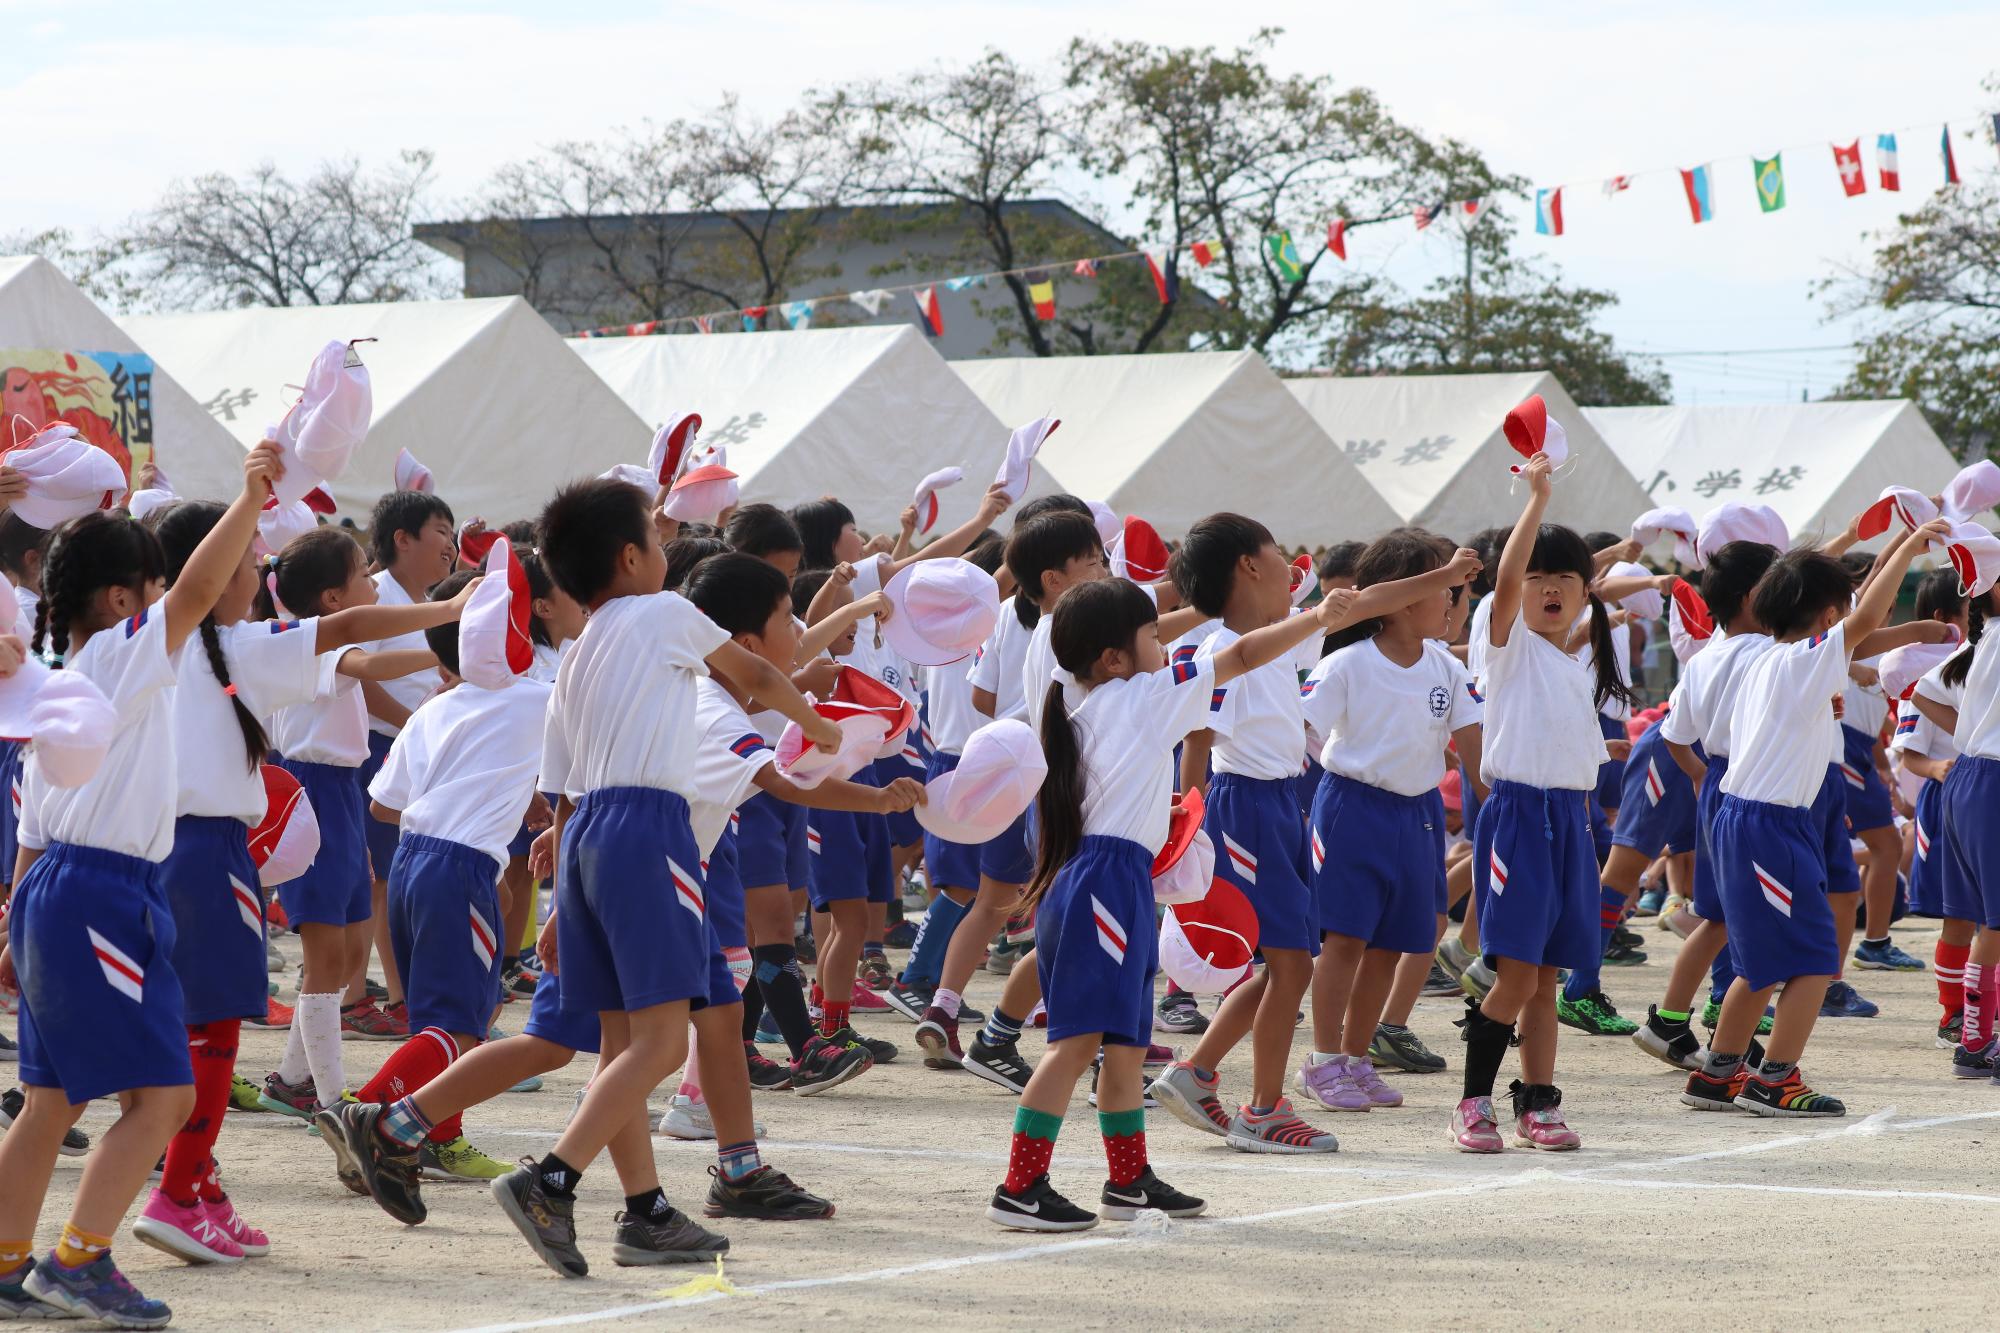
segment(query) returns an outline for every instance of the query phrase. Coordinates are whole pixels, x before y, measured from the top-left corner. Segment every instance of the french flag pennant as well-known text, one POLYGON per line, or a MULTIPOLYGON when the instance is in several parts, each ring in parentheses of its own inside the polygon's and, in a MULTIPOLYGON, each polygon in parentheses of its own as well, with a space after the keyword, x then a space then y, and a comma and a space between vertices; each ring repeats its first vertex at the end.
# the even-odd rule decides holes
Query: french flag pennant
POLYGON ((1491 853, 1489 858, 1490 884, 1491 890, 1496 896, 1504 894, 1507 882, 1508 869, 1495 848, 1491 853))
POLYGON ((1753 861, 1753 870, 1765 900, 1788 918, 1792 916, 1792 892, 1765 870, 1753 861))
POLYGON ((105 980, 117 991, 135 1002, 142 1001, 144 977, 144 969, 133 959, 96 930, 87 926, 86 931, 105 980))
POLYGON ((469 910, 470 939, 472 951, 479 960, 481 968, 491 967, 497 943, 491 927, 475 910, 469 910))
POLYGON ((1090 897, 1098 944, 1116 965, 1122 965, 1125 959, 1128 935, 1115 916, 1094 894, 1090 897))
POLYGON ((234 875, 230 874, 228 878, 240 918, 250 930, 261 938, 264 932, 263 905, 259 897, 234 875))
POLYGON ((1647 796, 1651 805, 1657 806, 1664 795, 1664 788, 1655 759, 1649 758, 1645 778, 1645 787, 1647 796))
POLYGON ((1228 857, 1239 875, 1247 884, 1252 886, 1256 884, 1257 861, 1255 857, 1226 833, 1223 833, 1223 840, 1228 857))
POLYGON ((680 904, 697 917, 705 915, 705 902, 701 884, 697 878, 690 875, 669 856, 667 864, 680 904))

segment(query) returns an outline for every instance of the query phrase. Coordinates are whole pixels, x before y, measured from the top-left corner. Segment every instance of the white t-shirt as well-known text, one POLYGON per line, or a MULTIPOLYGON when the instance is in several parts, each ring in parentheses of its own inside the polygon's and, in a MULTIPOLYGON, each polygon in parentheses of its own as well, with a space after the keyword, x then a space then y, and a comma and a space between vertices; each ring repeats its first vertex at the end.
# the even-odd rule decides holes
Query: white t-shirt
POLYGON ((1672 743, 1691 746, 1699 741, 1710 758, 1731 756, 1733 752, 1732 718, 1736 694, 1750 666, 1776 645, 1770 635, 1744 633, 1725 637, 1718 634, 1708 647, 1684 665, 1682 675, 1671 696, 1670 709, 1662 725, 1662 737, 1672 743))
POLYGON ((22 639, 24 644, 32 645, 34 629, 40 598, 36 593, 29 589, 17 586, 15 592, 19 610, 19 616, 15 632, 22 639))
POLYGON ((1828 766, 1842 753, 1838 725, 1831 710, 1832 699, 1849 683, 1844 623, 1823 636, 1774 645, 1743 672, 1733 706, 1731 732, 1734 749, 1720 788, 1722 794, 1772 804, 1803 808, 1813 805, 1826 780, 1828 766))
MULTIPOLYGON (((881 635, 877 618, 870 616, 857 620, 853 650, 837 659, 890 685, 914 704, 921 700, 921 687, 916 677, 916 668, 893 649, 881 635)), ((858 565, 851 589, 855 599, 867 596, 883 587, 882 571, 889 556, 879 555, 858 565)))
POLYGON ((1020 623, 1015 603, 1018 598, 1010 598, 1001 607, 993 632, 974 656, 967 675, 973 688, 990 692, 995 698, 994 720, 1008 719, 1027 720, 1027 707, 1022 691, 1024 660, 1032 630, 1020 623))
POLYGON ((1212 659, 1170 665, 1162 670, 1091 687, 1070 715, 1076 729, 1084 776, 1083 834, 1125 838, 1156 854, 1168 838, 1175 777, 1174 748, 1189 732, 1203 728, 1215 682, 1212 659))
POLYGON ((1481 722, 1483 709, 1473 693, 1468 672, 1441 642, 1425 642, 1422 657, 1408 669, 1394 663, 1371 638, 1323 657, 1302 689, 1306 727, 1324 738, 1319 760, 1324 769, 1402 796, 1415 797, 1437 788, 1444 778, 1446 749, 1455 731, 1481 722))
POLYGON ((1481 692, 1485 699, 1482 777, 1486 785, 1505 779, 1548 789, 1591 790, 1608 755, 1593 698, 1593 676, 1571 654, 1531 630, 1518 611, 1505 647, 1488 644, 1481 692))
POLYGON ((968 674, 970 661, 962 660, 951 664, 921 668, 926 691, 929 728, 934 748, 943 753, 959 754, 968 736, 989 720, 973 708, 971 700, 972 685, 968 674))
MULTIPOLYGON (((1613 625, 1610 631, 1618 680, 1629 688, 1631 684, 1631 629, 1629 623, 1613 625)), ((1629 718, 1631 710, 1629 705, 1613 697, 1606 700, 1599 710, 1607 718, 1623 721, 1629 718)), ((1579 662, 1592 672, 1594 681, 1594 668, 1595 649, 1587 637, 1577 654, 1579 662)), ((1587 607, 1577 623, 1578 628, 1588 625, 1590 612, 1587 607)))
MULTIPOLYGON (((442 686, 442 676, 433 666, 399 678, 380 682, 381 687, 402 706, 413 711, 442 686)), ((371 577, 378 590, 378 604, 386 606, 407 606, 415 603, 390 571, 384 570, 371 577)), ((383 640, 371 647, 378 651, 427 650, 430 644, 421 630, 383 640)), ((391 737, 397 734, 397 727, 370 716, 369 727, 374 733, 391 737)))
POLYGON ((311 701, 280 709, 268 721, 267 732, 275 750, 286 759, 347 767, 360 767, 368 757, 368 716, 359 680, 338 674, 339 661, 348 653, 359 650, 360 645, 346 645, 317 657, 315 688, 311 701))
POLYGON ((166 651, 166 615, 158 606, 91 636, 65 666, 96 683, 117 711, 117 726, 98 773, 81 787, 61 788, 45 781, 31 744, 24 751, 19 845, 39 851, 56 842, 108 850, 156 862, 164 861, 173 848, 177 785, 170 776, 177 772, 172 695, 178 657, 166 651))
POLYGON ((527 678, 546 684, 553 684, 564 655, 574 639, 556 646, 537 644, 533 648, 533 661, 525 674, 527 678))
POLYGON ((775 761, 775 755, 744 709, 712 677, 697 681, 696 728, 700 734, 693 763, 696 795, 690 798, 690 823, 700 855, 706 861, 739 805, 753 793, 755 775, 775 761))
MULTIPOLYGON (((1041 737, 1041 729, 1051 682, 1056 679, 1057 664, 1052 646, 1052 615, 1044 614, 1029 635, 1023 656, 1022 687, 1026 721, 1037 738, 1041 737)), ((1073 710, 1082 699, 1082 692, 1073 684, 1064 689, 1069 706, 1073 710)))
POLYGON ((1890 743, 1890 750, 1939 760, 1956 758, 1957 752, 1953 737, 1935 724, 1917 708, 1914 702, 1906 701, 1901 704, 1897 726, 1890 743))
MULTIPOLYGON (((1299 674, 1315 667, 1320 636, 1311 636, 1285 654, 1214 689, 1206 726, 1213 732, 1212 771, 1257 779, 1287 779, 1304 770, 1306 735, 1299 674)), ((1195 661, 1209 660, 1243 637, 1223 625, 1213 632, 1195 653, 1195 661)))
POLYGON ((1474 608, 1468 630, 1466 667, 1480 696, 1486 695, 1485 670, 1490 644, 1490 631, 1494 599, 1491 593, 1480 600, 1474 608))
POLYGON ((1223 626, 1219 618, 1204 621, 1164 647, 1169 665, 1179 662, 1192 660, 1195 654, 1208 639, 1223 626))
MULTIPOLYGON (((1989 759, 2000 759, 2000 650, 1993 646, 2000 637, 2000 628, 1992 628, 1975 644, 1972 664, 1958 692, 1959 721, 1953 740, 1960 754, 1989 759)), ((1939 693, 1927 688, 1941 666, 1919 683, 1919 690, 1935 700, 1949 693, 1938 680, 1939 693)))
MULTIPOLYGON (((1889 701, 1879 685, 1865 686, 1853 680, 1851 676, 1841 690, 1843 702, 1841 725, 1871 737, 1879 736, 1889 713, 1889 701)), ((1880 655, 1858 663, 1870 667, 1879 667, 1880 655)))
MULTIPOLYGON (((187 641, 173 698, 173 708, 179 787, 176 815, 238 818, 253 827, 266 813, 267 797, 259 766, 250 764, 235 709, 215 678, 199 630, 187 641)), ((267 727, 278 710, 312 702, 318 689, 317 619, 301 621, 239 622, 216 630, 237 698, 267 727)))
POLYGON ((697 680, 707 674, 705 659, 731 638, 677 592, 611 598, 595 612, 560 667, 549 704, 540 775, 541 789, 579 798, 595 789, 642 786, 672 791, 691 801, 697 792, 691 777, 698 732, 689 724, 695 709, 697 680))
POLYGON ((519 829, 535 794, 545 717, 552 687, 525 677, 500 690, 487 690, 466 682, 433 696, 417 709, 397 737, 369 789, 370 798, 402 814, 401 831, 448 840, 487 854, 504 868, 509 845, 519 829))

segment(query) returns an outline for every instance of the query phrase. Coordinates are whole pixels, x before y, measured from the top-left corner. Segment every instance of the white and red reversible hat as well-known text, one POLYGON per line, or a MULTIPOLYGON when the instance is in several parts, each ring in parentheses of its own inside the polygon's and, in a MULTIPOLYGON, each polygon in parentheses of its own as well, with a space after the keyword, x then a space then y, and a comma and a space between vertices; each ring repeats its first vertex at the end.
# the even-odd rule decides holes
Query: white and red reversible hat
POLYGON ((504 536, 498 536, 487 552, 483 577, 468 600, 459 627, 459 676, 474 686, 491 690, 506 688, 531 668, 535 657, 531 630, 531 594, 525 572, 504 536))
POLYGON ((312 866, 320 848, 321 835, 314 809, 298 779, 279 765, 269 764, 260 767, 267 798, 267 809, 261 822, 248 832, 248 846, 262 885, 268 889, 296 878, 312 866))

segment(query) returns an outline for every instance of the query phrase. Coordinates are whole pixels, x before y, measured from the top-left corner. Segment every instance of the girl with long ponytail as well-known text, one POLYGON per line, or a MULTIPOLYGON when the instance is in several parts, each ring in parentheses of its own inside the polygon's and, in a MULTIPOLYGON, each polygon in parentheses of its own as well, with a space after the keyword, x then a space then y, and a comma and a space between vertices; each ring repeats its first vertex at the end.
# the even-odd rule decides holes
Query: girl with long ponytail
POLYGON ((1039 904, 1037 967, 1049 1015, 1048 1046, 1018 1105, 1006 1179, 993 1195, 986 1216, 1006 1228, 1042 1231, 1084 1230, 1103 1217, 1126 1221, 1147 1207, 1181 1217, 1198 1215, 1206 1205, 1160 1181, 1146 1162, 1140 1074, 1152 1026, 1152 983, 1158 960, 1150 864, 1168 837, 1176 744, 1205 725, 1215 688, 1278 658, 1309 638, 1343 624, 1356 594, 1345 590, 1331 594, 1315 611, 1252 630, 1212 656, 1165 666, 1154 602, 1139 586, 1119 579, 1081 582, 1065 592, 1053 607, 1049 641, 1062 678, 1048 684, 1041 736, 1049 770, 1038 799, 1040 846, 1025 901, 1039 904), (1097 1214, 1077 1207, 1052 1188, 1046 1175, 1058 1129, 1076 1083, 1102 1047, 1103 1064, 1098 1086, 1099 1122, 1110 1170, 1097 1214))

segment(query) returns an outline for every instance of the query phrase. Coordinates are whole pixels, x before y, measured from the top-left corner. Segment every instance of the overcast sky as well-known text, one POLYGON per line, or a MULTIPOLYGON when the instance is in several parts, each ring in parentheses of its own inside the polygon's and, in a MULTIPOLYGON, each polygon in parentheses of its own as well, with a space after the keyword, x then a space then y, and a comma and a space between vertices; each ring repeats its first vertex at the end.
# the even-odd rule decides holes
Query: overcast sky
MULTIPOLYGON (((1962 174, 2000 169, 1991 138, 1964 133, 2000 100, 1979 86, 2000 64, 2000 4, 1955 4, 1477 3, 1216 5, 1175 0, 954 4, 900 0, 765 0, 761 3, 475 3, 181 4, 0 0, 0 118, 12 150, 0 198, 0 233, 60 224, 87 230, 143 208, 175 174, 246 167, 264 157, 301 172, 328 155, 382 159, 403 146, 435 150, 447 194, 469 193, 493 166, 554 138, 585 137, 641 120, 699 113, 727 90, 775 112, 808 86, 829 87, 999 46, 1024 59, 1052 60, 1074 35, 1233 47, 1261 20, 1286 27, 1274 63, 1374 89, 1401 120, 1476 144, 1498 168, 1566 189, 1567 235, 1522 238, 1522 248, 1558 259, 1568 279, 1614 290, 1623 302, 1605 323, 1633 349, 1702 353, 1847 344, 1853 330, 1823 322, 1813 282, 1868 255, 1867 235, 1940 184, 1939 126, 1951 121, 1962 174), (1760 215, 1749 159, 1784 149, 1789 207, 1760 215), (1673 169, 1712 162, 1717 218, 1693 227, 1673 169), (1843 198, 1828 145, 1861 138, 1871 166, 1869 194, 1843 198), (1899 132, 1904 193, 1890 197, 1875 189, 1872 142, 1883 130, 1899 132), (1612 201, 1597 193, 1601 177, 1656 169, 1612 201)), ((1841 377, 1845 351, 1669 358, 1681 402, 1772 401, 1825 391, 1841 377)), ((1393 224, 1354 237, 1351 261, 1419 284, 1441 256, 1441 244, 1393 224)))

